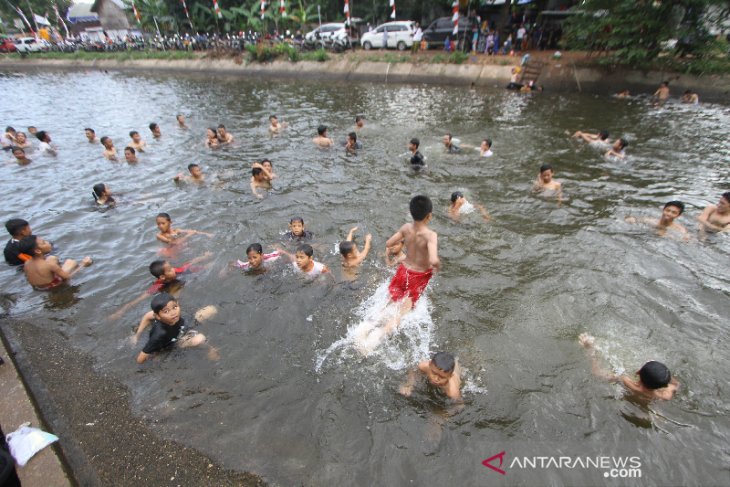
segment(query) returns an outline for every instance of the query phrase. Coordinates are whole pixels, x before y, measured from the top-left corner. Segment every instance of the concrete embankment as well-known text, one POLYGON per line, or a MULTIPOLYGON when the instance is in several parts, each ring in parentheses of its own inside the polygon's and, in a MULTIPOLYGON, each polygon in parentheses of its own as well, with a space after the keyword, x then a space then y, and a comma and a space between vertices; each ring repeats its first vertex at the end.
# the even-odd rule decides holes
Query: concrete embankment
MULTIPOLYGON (((468 61, 463 64, 421 63, 400 62, 394 63, 369 61, 356 57, 337 57, 327 62, 302 62, 276 61, 269 63, 247 63, 240 58, 172 60, 123 60, 25 59, 3 59, 0 63, 0 70, 31 70, 64 69, 68 70, 89 69, 141 72, 182 72, 260 78, 320 79, 363 81, 386 83, 424 83, 468 86, 472 83, 480 87, 499 87, 508 84, 514 63, 518 62, 518 58, 501 58, 504 65, 484 64, 468 61)), ((695 90, 703 101, 730 103, 730 76, 721 75, 694 76, 656 71, 611 70, 607 68, 577 67, 569 60, 550 59, 545 65, 537 82, 550 92, 580 92, 600 94, 610 94, 627 88, 633 93, 653 93, 661 81, 668 80, 675 97, 687 89, 695 90)))

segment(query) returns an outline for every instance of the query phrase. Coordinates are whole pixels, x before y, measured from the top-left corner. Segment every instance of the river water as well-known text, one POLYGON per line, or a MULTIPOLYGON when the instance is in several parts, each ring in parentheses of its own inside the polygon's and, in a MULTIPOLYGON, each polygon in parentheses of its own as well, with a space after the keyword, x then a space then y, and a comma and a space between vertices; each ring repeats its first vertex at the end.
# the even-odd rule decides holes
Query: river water
POLYGON ((36 156, 30 166, 19 167, 4 153, 1 217, 29 219, 35 232, 53 240, 61 257, 93 256, 95 264, 75 277, 72 286, 50 294, 31 291, 21 275, 3 266, 0 281, 13 315, 46 318, 72 345, 95 357, 98 369, 113 373, 132 390, 133 408, 164 435, 200 449, 227 467, 259 473, 275 485, 492 485, 496 480, 514 485, 718 485, 730 482, 727 446, 730 439, 727 322, 730 311, 729 243, 723 234, 698 239, 695 220, 703 207, 728 189, 730 108, 720 105, 654 107, 642 100, 617 100, 580 94, 524 96, 497 89, 473 92, 453 87, 261 81, 176 75, 149 76, 91 71, 0 75, 2 124, 47 129, 60 149, 57 158, 36 156), (125 340, 148 307, 146 300, 116 322, 105 318, 152 283, 147 267, 163 248, 155 239, 155 214, 168 211, 176 226, 210 232, 214 237, 196 236, 171 257, 176 264, 211 250, 210 267, 187 278, 180 300, 184 315, 208 303, 218 306, 219 315, 199 328, 220 351, 221 361, 211 363, 202 350, 173 351, 140 368, 133 360, 138 350, 125 340), (421 192, 432 197, 443 268, 399 333, 366 359, 353 350, 349 338, 385 300, 384 286, 394 271, 383 263, 384 242, 408 217, 408 198, 421 192), (254 241, 271 250, 293 216, 302 216, 315 237, 315 256, 333 269, 336 279, 304 283, 281 265, 263 276, 249 276, 227 267, 254 241), (665 362, 682 385, 674 401, 647 405, 625 397, 620 387, 596 379, 576 336, 585 331, 595 335, 599 355, 611 370, 635 371, 649 358, 665 362), (464 368, 464 407, 461 411, 421 386, 409 399, 397 393, 409 365, 439 349, 455 352, 464 368), (521 469, 512 463, 516 456, 640 457, 642 479, 612 481, 596 468, 521 469), (373 235, 374 250, 355 281, 342 279, 335 247, 353 225, 373 235), (688 206, 680 221, 690 229, 690 242, 657 236, 649 227, 625 223, 624 216, 656 217, 669 199, 682 199, 688 206), (85 141, 83 128, 113 137, 120 152, 131 130, 139 130, 150 146, 137 165, 104 161, 101 146, 85 141), (605 129, 630 139, 627 161, 607 161, 595 150, 570 140, 565 131, 605 129), (360 138, 365 148, 354 158, 339 147, 321 152, 310 143, 318 124, 325 123, 339 144, 359 113, 368 117, 360 138), (450 194, 457 189, 486 206, 494 219, 487 225, 474 214, 454 223, 445 214, 450 194), (531 184, 541 163, 553 163, 567 199, 563 203, 530 194, 531 184), (265 199, 254 199, 247 184, 252 160, 269 157, 279 177, 265 199), (459 155, 445 154, 439 140, 449 130, 467 146, 492 137, 495 157, 482 160, 472 148, 459 155), (237 140, 233 146, 211 152, 202 143, 205 127, 224 123, 237 140), (414 174, 404 162, 407 140, 419 136, 430 172, 414 174), (91 187, 102 181, 120 195, 118 207, 102 212, 93 205, 91 187), (175 184, 171 178, 193 161, 202 165, 209 178, 205 185, 175 184), (290 124, 280 137, 271 138, 265 129, 272 112, 290 124), (505 450, 506 479, 480 462, 505 450), (154 120, 162 126, 163 138, 153 141, 146 126, 154 120), (190 130, 178 129, 173 116, 186 114, 190 130))

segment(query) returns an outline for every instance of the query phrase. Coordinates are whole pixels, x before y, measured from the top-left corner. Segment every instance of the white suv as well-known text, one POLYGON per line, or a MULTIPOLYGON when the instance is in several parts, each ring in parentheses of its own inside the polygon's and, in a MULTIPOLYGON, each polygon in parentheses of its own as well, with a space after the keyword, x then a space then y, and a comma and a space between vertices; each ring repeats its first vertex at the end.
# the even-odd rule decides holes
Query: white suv
POLYGON ((364 34, 361 38, 361 44, 364 50, 368 50, 374 48, 396 48, 401 51, 413 46, 413 37, 415 30, 415 22, 411 21, 395 21, 382 24, 372 31, 364 34), (387 45, 383 45, 387 32, 387 45))
POLYGON ((304 38, 306 44, 311 46, 319 44, 323 46, 328 43, 326 41, 336 37, 347 38, 346 28, 344 23, 330 23, 322 25, 318 28, 306 34, 304 38))
POLYGON ((15 45, 18 52, 35 52, 48 51, 50 46, 48 42, 44 40, 40 40, 33 37, 22 37, 14 40, 15 45))

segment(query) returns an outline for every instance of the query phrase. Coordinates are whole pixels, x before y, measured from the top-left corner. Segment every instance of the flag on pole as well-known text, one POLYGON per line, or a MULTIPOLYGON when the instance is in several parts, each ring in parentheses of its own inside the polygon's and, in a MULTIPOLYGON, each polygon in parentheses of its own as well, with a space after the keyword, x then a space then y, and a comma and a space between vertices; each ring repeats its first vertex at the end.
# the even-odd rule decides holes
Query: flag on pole
POLYGON ((453 35, 456 36, 458 35, 459 11, 459 2, 458 0, 454 0, 452 6, 453 15, 452 17, 453 25, 454 23, 453 35))
POLYGON ((219 19, 222 19, 223 17, 219 6, 217 0, 213 0, 214 9, 215 13, 219 19))
POLYGON ((137 22, 141 24, 141 16, 139 12, 136 7, 135 3, 132 0, 132 5, 134 17, 136 18, 137 22))
POLYGON ((285 0, 280 0, 280 6, 279 11, 282 17, 286 17, 287 15, 286 9, 285 0))
POLYGON ((69 36, 69 32, 67 26, 64 21, 62 17, 59 14, 58 8, 56 3, 54 0, 53 7, 54 11, 57 17, 57 20, 60 21, 65 31, 67 39, 69 36))
POLYGON ((391 19, 396 19, 396 13, 395 0, 390 0, 389 3, 392 9, 392 12, 390 16, 391 19))
POLYGON ((261 0, 261 18, 263 21, 265 14, 266 3, 265 0, 261 0))
POLYGON ((350 17, 349 4, 349 0, 345 0, 344 5, 345 25, 348 26, 350 25, 350 17))
POLYGON ((181 0, 181 3, 183 7, 185 13, 189 23, 191 27, 191 29, 194 29, 193 23, 192 23, 187 6, 185 0, 181 0))
POLYGON ((32 27, 27 18, 19 7, 15 7, 15 9, 18 13, 29 29, 29 31, 35 35, 35 33, 32 27))

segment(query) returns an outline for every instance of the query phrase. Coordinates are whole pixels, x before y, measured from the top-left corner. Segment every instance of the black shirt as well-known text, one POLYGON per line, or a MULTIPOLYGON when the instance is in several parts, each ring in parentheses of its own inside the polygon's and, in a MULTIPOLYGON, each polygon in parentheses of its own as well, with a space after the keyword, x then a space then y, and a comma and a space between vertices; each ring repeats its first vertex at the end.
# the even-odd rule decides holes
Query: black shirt
POLYGON ((425 160, 423 156, 420 152, 421 151, 416 151, 412 156, 410 160, 410 163, 415 166, 425 166, 425 160))
POLYGON ((286 232, 283 239, 287 240, 301 242, 309 241, 313 239, 313 234, 310 232, 305 230, 301 235, 295 235, 290 231, 286 232))
POLYGON ((20 244, 19 240, 14 239, 10 239, 7 243, 4 249, 4 256, 7 263, 12 266, 20 266, 25 263, 19 258, 20 250, 20 244))
POLYGON ((185 323, 182 317, 178 322, 173 325, 168 325, 164 324, 158 320, 153 321, 149 334, 149 338, 143 349, 144 353, 149 354, 160 350, 175 343, 180 336, 185 333, 185 323))
POLYGON ((458 153, 460 152, 460 148, 454 144, 452 142, 447 148, 448 153, 452 154, 454 153, 458 153))

